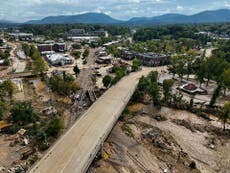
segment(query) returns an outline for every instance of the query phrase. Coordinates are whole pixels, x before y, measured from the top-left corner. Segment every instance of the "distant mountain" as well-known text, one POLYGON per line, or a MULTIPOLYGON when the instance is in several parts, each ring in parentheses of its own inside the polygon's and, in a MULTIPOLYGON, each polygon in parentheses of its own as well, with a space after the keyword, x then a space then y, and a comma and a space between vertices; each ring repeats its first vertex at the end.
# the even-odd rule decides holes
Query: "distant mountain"
POLYGON ((0 20, 0 24, 9 24, 14 23, 14 22, 6 20, 0 20))
POLYGON ((230 9, 220 9, 222 10, 210 11, 206 11, 190 16, 190 21, 192 22, 196 21, 197 23, 201 23, 208 22, 206 23, 215 22, 230 22, 230 9))
POLYGON ((213 23, 226 22, 230 22, 230 10, 228 9, 220 9, 222 10, 210 11, 206 11, 196 14, 188 16, 179 14, 167 14, 160 16, 145 18, 147 17, 133 18, 128 21, 127 20, 127 24, 132 25, 144 25, 163 24, 167 24, 186 23, 213 23))
POLYGON ((180 21, 185 18, 187 17, 187 16, 179 14, 167 14, 163 15, 154 17, 142 17, 138 18, 138 17, 130 19, 130 20, 126 22, 127 24, 136 25, 142 25, 157 24, 170 23, 174 23, 178 22, 178 20, 180 21))
POLYGON ((41 20, 34 20, 26 22, 26 24, 72 24, 76 23, 89 24, 117 24, 122 22, 111 17, 105 14, 101 13, 86 13, 84 14, 68 16, 53 16, 47 17, 41 20))
POLYGON ((167 14, 159 16, 151 17, 135 17, 127 21, 125 21, 117 20, 105 14, 101 13, 87 13, 78 15, 66 16, 53 16, 47 17, 41 20, 34 20, 26 22, 26 24, 72 24, 76 23, 89 24, 112 24, 133 25, 147 25, 162 24, 166 24, 197 23, 211 23, 230 22, 230 9, 220 9, 222 10, 210 11, 206 11, 196 14, 188 16, 189 15, 175 14, 167 14))

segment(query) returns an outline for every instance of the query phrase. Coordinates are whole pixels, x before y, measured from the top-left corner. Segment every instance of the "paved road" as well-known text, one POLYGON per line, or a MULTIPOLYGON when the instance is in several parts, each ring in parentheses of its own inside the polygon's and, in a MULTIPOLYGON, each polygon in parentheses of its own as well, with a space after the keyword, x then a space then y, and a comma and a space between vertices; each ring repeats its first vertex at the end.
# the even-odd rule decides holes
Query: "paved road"
POLYGON ((148 68, 144 68, 141 72, 131 74, 127 77, 123 78, 119 83, 111 88, 93 104, 85 114, 63 135, 45 155, 29 172, 30 173, 85 173, 93 160, 96 154, 100 148, 101 144, 107 137, 117 120, 123 110, 130 99, 136 87, 139 78, 143 75, 147 75, 152 69, 148 68))

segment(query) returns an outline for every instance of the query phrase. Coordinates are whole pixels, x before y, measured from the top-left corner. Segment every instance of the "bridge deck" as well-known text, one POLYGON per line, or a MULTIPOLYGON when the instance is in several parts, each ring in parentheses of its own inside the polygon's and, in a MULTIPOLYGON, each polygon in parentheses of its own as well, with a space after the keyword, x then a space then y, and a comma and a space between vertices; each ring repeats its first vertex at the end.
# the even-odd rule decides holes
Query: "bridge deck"
POLYGON ((105 140, 131 97, 136 87, 138 80, 141 76, 149 73, 151 69, 145 69, 140 72, 132 74, 124 78, 116 85, 111 88, 92 105, 89 109, 54 145, 45 155, 29 172, 32 173, 82 173, 86 172, 89 166, 93 160, 96 154, 100 148, 101 143, 105 140))

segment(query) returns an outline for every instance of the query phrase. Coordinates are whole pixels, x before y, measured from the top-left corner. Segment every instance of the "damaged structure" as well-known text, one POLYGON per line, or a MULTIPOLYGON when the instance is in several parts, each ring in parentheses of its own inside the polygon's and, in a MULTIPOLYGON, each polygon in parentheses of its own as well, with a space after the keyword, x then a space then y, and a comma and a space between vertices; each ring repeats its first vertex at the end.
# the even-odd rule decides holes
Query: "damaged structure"
POLYGON ((73 62, 73 60, 68 56, 70 55, 64 54, 48 54, 50 55, 46 55, 47 60, 51 65, 55 66, 59 65, 63 66, 68 64, 72 64, 73 62))

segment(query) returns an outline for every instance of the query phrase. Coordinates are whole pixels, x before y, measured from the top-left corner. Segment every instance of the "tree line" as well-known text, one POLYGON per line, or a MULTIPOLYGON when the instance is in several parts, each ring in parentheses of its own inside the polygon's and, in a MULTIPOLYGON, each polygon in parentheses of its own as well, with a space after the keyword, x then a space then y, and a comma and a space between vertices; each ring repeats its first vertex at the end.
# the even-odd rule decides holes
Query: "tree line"
POLYGON ((24 43, 22 45, 23 52, 24 51, 26 56, 31 57, 31 58, 33 61, 32 70, 36 75, 43 74, 48 68, 46 61, 42 58, 40 53, 34 45, 31 45, 24 43))

